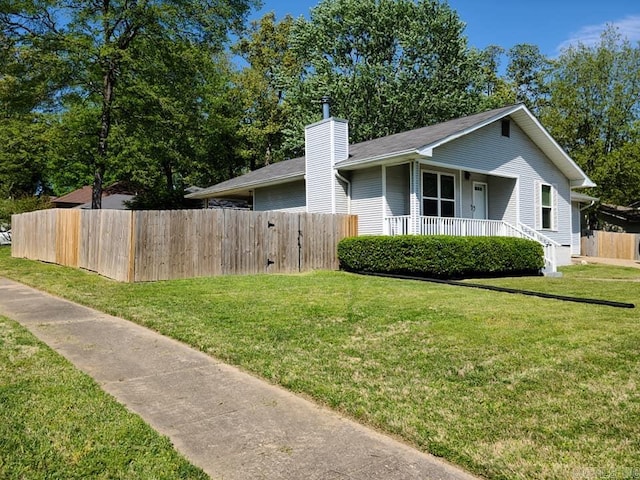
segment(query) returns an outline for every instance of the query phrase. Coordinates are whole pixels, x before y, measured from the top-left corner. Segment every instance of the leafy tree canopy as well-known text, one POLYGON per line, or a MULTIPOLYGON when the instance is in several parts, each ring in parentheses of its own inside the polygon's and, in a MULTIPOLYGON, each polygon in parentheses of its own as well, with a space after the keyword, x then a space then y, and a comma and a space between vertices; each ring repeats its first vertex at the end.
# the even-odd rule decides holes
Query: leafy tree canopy
MULTIPOLYGON (((254 4, 253 0, 150 0, 131 2, 127 0, 72 1, 66 0, 51 0, 44 2, 37 0, 0 0, 0 32, 12 50, 3 52, 1 60, 11 67, 15 75, 3 76, 1 85, 7 91, 16 86, 37 109, 49 104, 61 109, 71 109, 70 103, 76 111, 96 113, 93 148, 82 153, 82 159, 90 165, 94 179, 93 207, 100 207, 103 177, 114 161, 109 149, 115 115, 114 107, 123 86, 125 76, 136 71, 145 60, 142 50, 159 50, 172 44, 193 45, 211 53, 219 51, 224 44, 228 30, 241 27, 248 11, 254 4)), ((157 75, 146 79, 146 87, 160 86, 166 79, 157 75)), ((12 98, 21 98, 13 93, 12 98)), ((21 105, 28 102, 14 102, 21 105)))
POLYGON ((593 46, 581 44, 568 48, 557 59, 550 75, 548 104, 541 111, 542 120, 554 137, 598 184, 596 194, 600 196, 602 201, 626 204, 638 199, 640 192, 630 185, 640 185, 640 172, 636 166, 640 161, 638 145, 640 141, 640 44, 632 45, 629 41, 623 40, 615 29, 610 28, 602 34, 600 42, 593 46))
POLYGON ((432 0, 322 0, 312 11, 309 21, 301 17, 294 22, 290 38, 291 46, 301 64, 279 69, 278 75, 285 89, 284 99, 290 108, 288 124, 285 129, 285 148, 300 152, 304 125, 319 120, 319 100, 327 94, 332 100, 332 115, 349 119, 351 141, 357 142, 435 123, 476 111, 479 107, 480 98, 473 88, 476 66, 463 35, 464 24, 447 4, 432 0))

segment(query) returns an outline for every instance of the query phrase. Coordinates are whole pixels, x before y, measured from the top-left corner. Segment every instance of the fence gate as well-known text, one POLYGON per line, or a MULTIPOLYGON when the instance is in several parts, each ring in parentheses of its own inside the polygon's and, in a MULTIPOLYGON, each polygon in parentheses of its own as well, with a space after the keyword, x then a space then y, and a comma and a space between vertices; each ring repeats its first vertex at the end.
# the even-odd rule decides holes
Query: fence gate
POLYGON ((289 273, 301 271, 299 239, 300 233, 299 216, 278 212, 265 212, 267 248, 266 247, 265 271, 271 273, 289 273))

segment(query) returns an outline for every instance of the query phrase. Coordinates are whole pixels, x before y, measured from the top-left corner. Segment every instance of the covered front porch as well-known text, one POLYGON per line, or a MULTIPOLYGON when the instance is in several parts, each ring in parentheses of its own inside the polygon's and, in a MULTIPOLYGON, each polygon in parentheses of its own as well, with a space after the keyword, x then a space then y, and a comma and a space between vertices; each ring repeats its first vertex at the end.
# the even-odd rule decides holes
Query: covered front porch
MULTIPOLYGON (((536 241, 543 246, 545 258, 545 273, 557 272, 556 248, 561 246, 550 238, 520 221, 518 179, 501 177, 480 172, 471 172, 411 162, 383 168, 383 192, 384 202, 383 233, 389 235, 411 235, 500 236, 524 238, 536 241)), ((534 218, 536 205, 531 204, 529 217, 534 218)))

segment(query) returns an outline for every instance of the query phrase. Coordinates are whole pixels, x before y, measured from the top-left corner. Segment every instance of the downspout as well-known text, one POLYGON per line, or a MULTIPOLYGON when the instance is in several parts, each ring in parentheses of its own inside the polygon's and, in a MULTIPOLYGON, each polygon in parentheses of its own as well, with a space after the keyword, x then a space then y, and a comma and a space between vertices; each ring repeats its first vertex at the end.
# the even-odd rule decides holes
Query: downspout
POLYGON ((335 169, 335 174, 336 178, 343 182, 347 185, 347 198, 348 214, 351 214, 351 182, 343 176, 336 170, 335 169))
POLYGON ((581 212, 587 209, 592 207, 595 203, 597 201, 593 200, 592 200, 589 205, 588 205, 584 207, 580 208, 580 212, 581 212))

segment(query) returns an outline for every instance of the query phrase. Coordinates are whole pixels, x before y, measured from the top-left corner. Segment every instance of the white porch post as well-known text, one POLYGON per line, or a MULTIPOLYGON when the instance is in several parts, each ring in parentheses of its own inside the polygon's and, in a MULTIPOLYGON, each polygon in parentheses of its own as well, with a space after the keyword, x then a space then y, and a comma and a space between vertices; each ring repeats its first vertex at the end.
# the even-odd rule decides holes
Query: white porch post
POLYGON ((390 231, 387 218, 387 208, 388 204, 387 197, 387 187, 386 166, 382 164, 381 168, 382 190, 382 211, 383 231, 383 235, 390 235, 390 231))
POLYGON ((412 234, 416 234, 420 233, 419 223, 420 209, 420 165, 418 161, 411 162, 410 175, 410 210, 409 233, 412 234))

